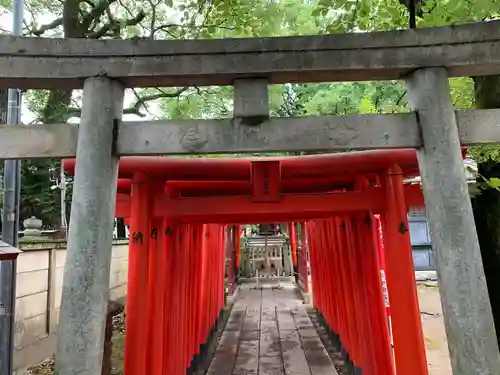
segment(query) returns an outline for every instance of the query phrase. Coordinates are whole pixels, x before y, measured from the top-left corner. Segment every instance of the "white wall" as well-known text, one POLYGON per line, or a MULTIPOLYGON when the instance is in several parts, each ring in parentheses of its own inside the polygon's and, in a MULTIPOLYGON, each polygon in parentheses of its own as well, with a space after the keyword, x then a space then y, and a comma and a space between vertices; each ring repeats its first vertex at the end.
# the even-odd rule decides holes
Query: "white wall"
MULTIPOLYGON (((35 357, 45 356, 47 347, 42 350, 34 350, 33 346, 40 345, 45 346, 49 344, 46 340, 56 332, 60 309, 64 268, 66 256, 66 242, 45 240, 19 245, 24 252, 19 255, 17 263, 16 314, 15 346, 16 350, 16 367, 32 365, 45 358, 32 358, 34 353, 40 352, 40 356, 35 355, 35 357), (26 363, 34 359, 34 363, 26 363)), ((110 281, 110 299, 115 300, 126 296, 126 290, 128 263, 128 241, 120 240, 114 240, 110 281)))

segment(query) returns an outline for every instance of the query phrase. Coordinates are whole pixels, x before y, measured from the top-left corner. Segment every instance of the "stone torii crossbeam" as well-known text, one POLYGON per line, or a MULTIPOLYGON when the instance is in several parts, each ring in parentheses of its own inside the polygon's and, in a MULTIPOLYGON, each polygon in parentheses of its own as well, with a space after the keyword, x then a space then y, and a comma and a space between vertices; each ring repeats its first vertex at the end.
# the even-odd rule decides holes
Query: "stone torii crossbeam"
POLYGON ((498 123, 499 109, 456 112, 452 106, 448 77, 500 74, 500 21, 461 26, 347 35, 193 41, 114 41, 46 39, 0 36, 0 87, 83 89, 82 115, 80 125, 50 124, 10 127, 0 126, 0 157, 6 159, 73 157, 77 160, 58 338, 57 369, 60 374, 98 374, 101 368, 111 253, 112 231, 118 172, 118 159, 122 156, 212 153, 290 151, 344 151, 352 149, 408 148, 417 150, 433 246, 436 252, 444 317, 454 374, 499 375, 500 359, 475 226, 462 164, 461 146, 500 142, 498 123), (267 85, 281 83, 382 80, 405 79, 413 112, 405 114, 309 117, 288 119, 268 119, 267 85), (147 122, 121 122, 124 87, 185 86, 191 85, 235 85, 235 111, 233 120, 202 120, 147 122))

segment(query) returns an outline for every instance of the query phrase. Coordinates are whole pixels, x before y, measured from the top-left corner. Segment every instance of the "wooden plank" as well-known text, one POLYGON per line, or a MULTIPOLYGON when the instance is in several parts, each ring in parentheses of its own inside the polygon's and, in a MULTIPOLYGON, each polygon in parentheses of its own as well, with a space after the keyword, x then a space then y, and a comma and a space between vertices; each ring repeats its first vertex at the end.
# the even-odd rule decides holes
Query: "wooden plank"
POLYGON ((231 375, 234 367, 237 351, 239 340, 240 332, 236 331, 225 331, 222 336, 219 345, 216 350, 214 358, 208 370, 207 375, 231 375))
MULTIPOLYGON (((252 152, 311 151, 339 151, 397 148, 418 148, 422 146, 419 127, 415 114, 330 116, 291 118, 274 118, 254 127, 240 125, 232 120, 194 120, 123 122, 120 126, 116 152, 121 156, 171 155, 252 152)), ((75 157, 78 132, 77 124, 57 124, 43 125, 37 124, 26 126, 10 126, 0 125, 0 159, 11 159, 56 158, 75 157)), ((479 144, 500 143, 500 109, 456 111, 460 140, 462 145, 467 146, 479 144)))
POLYGON ((233 375, 258 375, 259 363, 259 340, 253 340, 251 341, 240 341, 240 342, 234 368, 233 375))
POLYGON ((306 329, 314 327, 309 316, 303 305, 298 305, 291 310, 295 325, 299 330, 302 329, 306 329))
POLYGON ((277 323, 277 321, 270 318, 261 321, 262 327, 260 341, 259 364, 259 374, 274 375, 284 375, 283 368, 280 338, 277 323))
POLYGON ((232 311, 230 316, 226 324, 226 325, 225 331, 240 331, 242 328, 245 317, 246 311, 245 313, 245 309, 238 308, 235 306, 232 311))
POLYGON ((243 323, 243 319, 245 316, 245 310, 242 310, 240 306, 237 311, 233 309, 225 329, 222 335, 213 359, 207 372, 207 375, 231 375, 234 367, 241 334, 241 327, 243 323))
POLYGON ((254 307, 253 308, 249 306, 247 309, 245 319, 242 330, 245 331, 258 331, 260 328, 260 318, 261 312, 259 306, 258 308, 254 307))
POLYGON ((283 359, 285 373, 297 375, 311 375, 311 373, 301 342, 298 332, 294 330, 283 332, 280 331, 280 335, 283 359))
POLYGON ((322 342, 315 329, 313 327, 308 329, 300 329, 298 330, 304 350, 305 355, 309 365, 312 374, 317 375, 338 375, 336 370, 328 353, 324 347, 322 342))
POLYGON ((294 320, 289 309, 284 309, 286 310, 277 310, 277 315, 279 330, 281 332, 292 330, 295 330, 296 328, 294 320))
POLYGON ((444 66, 452 76, 473 76, 500 73, 500 28, 496 21, 469 25, 412 30, 315 36, 191 41, 167 41, 131 40, 124 41, 70 40, 5 36, 0 37, 0 86, 24 88, 80 88, 85 78, 102 75, 118 79, 127 87, 210 85, 230 85, 235 79, 253 77, 267 78, 270 83, 395 79, 401 78, 417 68, 433 66, 444 66))

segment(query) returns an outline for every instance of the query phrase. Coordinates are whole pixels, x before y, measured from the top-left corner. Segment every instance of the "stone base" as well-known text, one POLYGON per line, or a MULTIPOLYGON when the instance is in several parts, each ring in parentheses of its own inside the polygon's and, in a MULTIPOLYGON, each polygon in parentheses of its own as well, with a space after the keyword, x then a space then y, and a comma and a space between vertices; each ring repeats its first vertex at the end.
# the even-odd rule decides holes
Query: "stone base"
POLYGON ((307 292, 303 292, 303 291, 299 289, 303 300, 305 305, 306 305, 310 306, 312 303, 312 298, 311 294, 307 292))
MULTIPOLYGON (((269 278, 261 277, 259 278, 259 282, 262 284, 269 282, 269 283, 273 282, 294 283, 295 281, 294 277, 292 276, 274 276, 269 278)), ((250 283, 256 283, 258 278, 254 277, 248 278, 244 277, 240 277, 242 278, 239 278, 238 282, 247 284, 250 283)))
POLYGON ((203 375, 207 373, 219 341, 229 318, 231 311, 231 306, 229 303, 225 308, 221 310, 209 333, 205 343, 202 343, 199 348, 199 352, 193 359, 189 368, 186 369, 186 375, 203 375))
POLYGON ((235 289, 233 294, 232 295, 228 295, 226 301, 227 304, 233 304, 239 292, 240 288, 240 287, 238 284, 235 289))
POLYGON ((306 292, 303 290, 302 283, 301 284, 299 281, 297 290, 298 289, 300 293, 305 305, 311 306, 312 302, 312 296, 310 292, 306 292))

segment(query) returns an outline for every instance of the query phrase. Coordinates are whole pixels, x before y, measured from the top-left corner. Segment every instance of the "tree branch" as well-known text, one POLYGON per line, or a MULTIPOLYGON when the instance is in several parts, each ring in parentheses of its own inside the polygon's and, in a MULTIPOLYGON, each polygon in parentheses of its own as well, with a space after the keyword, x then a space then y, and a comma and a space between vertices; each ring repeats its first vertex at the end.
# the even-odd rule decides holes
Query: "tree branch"
MULTIPOLYGON (((137 100, 132 106, 123 110, 123 114, 134 114, 141 117, 145 117, 146 115, 140 111, 143 107, 146 108, 146 104, 149 102, 165 98, 177 98, 190 87, 185 87, 173 92, 167 92, 160 89, 156 89, 158 93, 148 95, 140 96, 136 93, 137 100)), ((72 117, 79 117, 81 114, 81 108, 75 107, 68 107, 68 114, 72 117)))
POLYGON ((101 38, 105 36, 119 36, 122 26, 134 26, 138 24, 143 21, 146 16, 145 12, 142 9, 135 17, 131 19, 121 20, 110 20, 110 22, 105 24, 97 30, 93 32, 89 32, 87 36, 88 38, 97 39, 101 38))
POLYGON ((39 37, 48 31, 52 30, 58 27, 63 25, 63 17, 60 17, 49 23, 41 26, 39 28, 31 30, 31 34, 39 37))
POLYGON ((405 89, 403 92, 397 100, 395 104, 398 105, 400 105, 403 99, 407 93, 407 92, 405 89))
MULTIPOLYGON (((83 30, 88 31, 89 28, 93 21, 100 19, 104 14, 109 6, 118 0, 101 0, 84 18, 82 22, 82 26, 83 30)), ((111 18, 110 22, 114 21, 111 18)))

